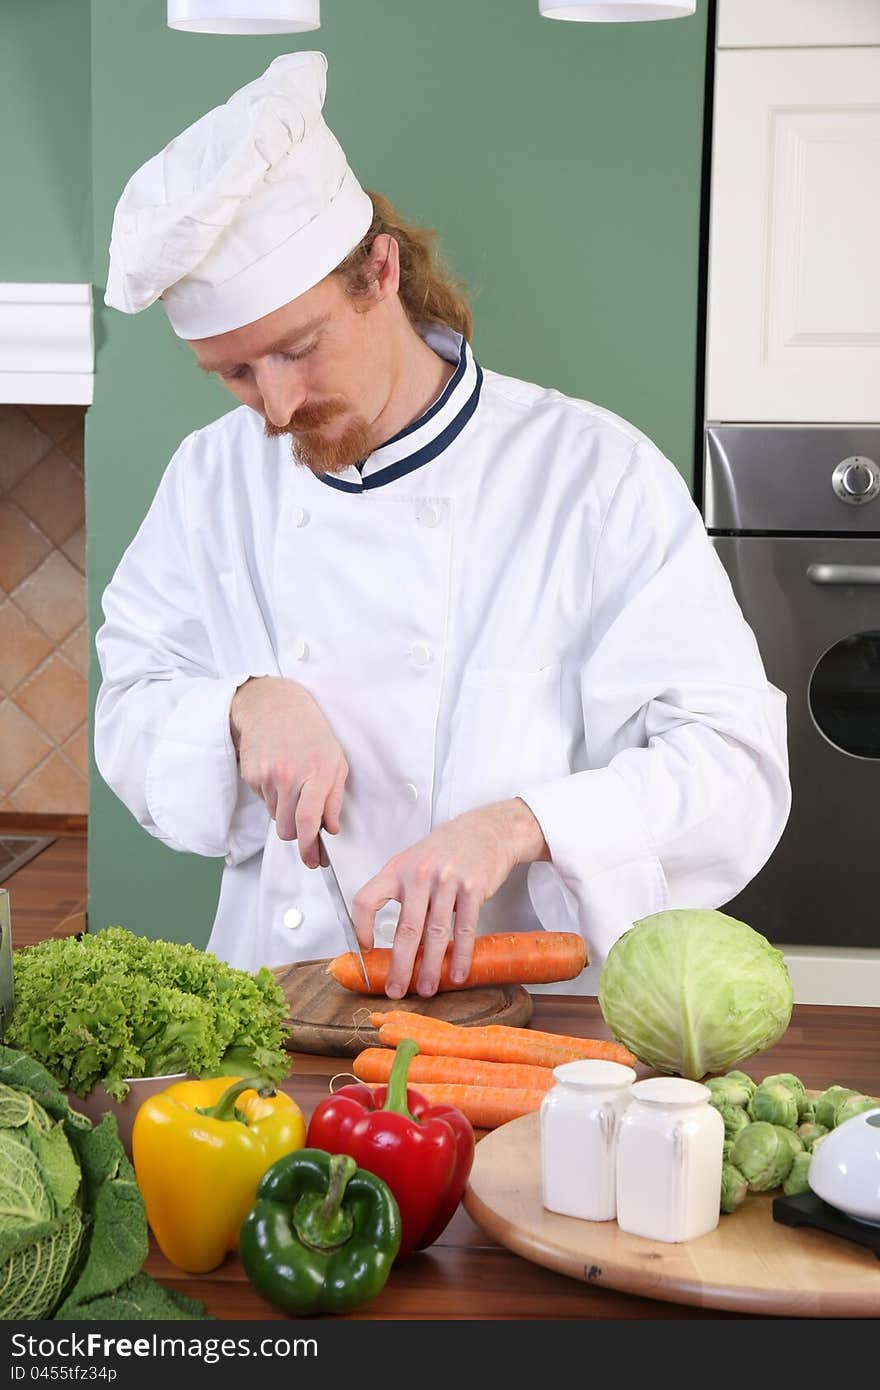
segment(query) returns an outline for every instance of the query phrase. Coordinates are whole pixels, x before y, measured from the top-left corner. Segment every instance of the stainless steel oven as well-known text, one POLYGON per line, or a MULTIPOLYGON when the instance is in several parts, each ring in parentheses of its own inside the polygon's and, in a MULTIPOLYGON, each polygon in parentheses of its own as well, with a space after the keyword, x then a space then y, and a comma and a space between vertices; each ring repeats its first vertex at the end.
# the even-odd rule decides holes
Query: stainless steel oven
POLYGON ((755 633, 770 681, 786 693, 793 802, 790 818, 777 849, 749 886, 723 909, 780 943, 880 947, 880 426, 719 425, 707 427, 704 520, 745 616, 755 633))

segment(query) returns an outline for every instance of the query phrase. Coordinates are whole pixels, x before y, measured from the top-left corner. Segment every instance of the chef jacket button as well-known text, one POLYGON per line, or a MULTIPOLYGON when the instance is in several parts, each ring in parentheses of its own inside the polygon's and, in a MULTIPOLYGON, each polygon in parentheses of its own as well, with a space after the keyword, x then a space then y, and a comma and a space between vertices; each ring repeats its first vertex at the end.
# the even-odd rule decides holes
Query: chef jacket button
POLYGON ((439 511, 433 505, 427 504, 420 508, 418 515, 418 521, 424 526, 430 528, 436 527, 439 523, 441 519, 439 511))
POLYGON ((309 521, 310 515, 307 509, 300 507, 295 507, 292 512, 292 519, 294 526, 299 527, 305 526, 309 521))
POLYGON ((290 930, 298 928, 304 920, 304 914, 301 909, 295 906, 291 906, 285 912, 283 918, 283 925, 290 930))
POLYGON ((416 785, 410 782, 406 782, 403 789, 408 800, 409 800, 414 804, 418 801, 419 795, 418 789, 416 785))
POLYGON ((376 934, 383 940, 390 943, 394 941, 396 923, 393 917, 379 920, 376 927, 376 934))
POLYGON ((418 666, 426 666, 432 661, 432 654, 430 649, 423 643, 414 643, 409 650, 409 655, 414 664, 418 666))
POLYGON ((294 647, 294 656, 296 660, 301 661, 306 660, 309 655, 309 648, 308 643, 300 637, 297 641, 294 647))

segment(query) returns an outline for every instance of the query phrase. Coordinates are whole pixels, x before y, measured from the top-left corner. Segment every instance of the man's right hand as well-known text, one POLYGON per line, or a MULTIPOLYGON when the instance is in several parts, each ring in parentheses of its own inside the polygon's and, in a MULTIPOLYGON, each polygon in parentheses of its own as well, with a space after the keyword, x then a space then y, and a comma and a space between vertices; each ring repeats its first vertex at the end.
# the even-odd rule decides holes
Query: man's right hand
POLYGON ((343 750, 313 697, 303 686, 284 678, 265 676, 248 679, 234 694, 230 711, 230 730, 238 755, 241 775, 246 784, 265 801, 280 839, 297 841, 301 858, 309 868, 319 867, 317 834, 323 824, 331 834, 338 833, 345 784, 349 769, 343 750))

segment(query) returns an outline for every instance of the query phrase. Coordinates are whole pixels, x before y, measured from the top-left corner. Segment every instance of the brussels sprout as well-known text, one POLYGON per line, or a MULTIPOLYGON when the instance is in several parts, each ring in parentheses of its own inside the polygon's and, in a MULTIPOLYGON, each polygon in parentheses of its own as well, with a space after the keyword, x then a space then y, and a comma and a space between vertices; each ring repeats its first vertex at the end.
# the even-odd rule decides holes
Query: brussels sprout
POLYGON ((809 1191, 808 1173, 812 1159, 812 1154, 807 1152, 801 1152, 794 1157, 791 1168, 783 1183, 783 1192, 787 1195, 795 1195, 809 1191))
POLYGON ((729 1157, 731 1149, 732 1149, 734 1140, 725 1138, 722 1147, 722 1161, 726 1161, 729 1157))
POLYGON ((803 1123, 798 1127, 797 1134, 804 1146, 805 1150, 812 1151, 817 1141, 829 1132, 826 1126, 809 1121, 803 1123))
POLYGON ((720 1212, 727 1213, 735 1211, 745 1199, 748 1189, 748 1183, 743 1173, 727 1160, 722 1167, 720 1204, 720 1212))
POLYGON ((798 1115, 800 1123, 815 1123, 815 1111, 816 1103, 815 1099, 807 1096, 798 1106, 798 1115))
POLYGON ((794 1157, 804 1151, 804 1145, 801 1139, 793 1129, 784 1128, 783 1132, 794 1157))
POLYGON ((767 1191, 779 1186, 784 1180, 791 1168, 794 1156, 793 1140, 800 1145, 793 1133, 780 1126, 764 1121, 757 1121, 752 1123, 740 1132, 734 1142, 728 1161, 739 1169, 748 1182, 749 1190, 753 1192, 767 1191))
POLYGON ((774 1083, 779 1083, 788 1086, 793 1093, 801 1095, 805 1095, 806 1089, 801 1079, 791 1073, 778 1073, 765 1077, 761 1084, 774 1083))
POLYGON ((724 1123, 725 1139, 734 1140, 738 1133, 750 1123, 749 1117, 744 1107, 722 1101, 712 1103, 721 1116, 724 1123))
POLYGON ((836 1123, 836 1112, 839 1106, 850 1097, 859 1094, 852 1089, 833 1084, 815 1099, 815 1121, 823 1125, 829 1130, 834 1128, 836 1123))
POLYGON ((797 1102, 791 1090, 786 1084, 772 1081, 764 1081, 757 1087, 748 1104, 748 1114, 753 1121, 764 1121, 793 1130, 798 1123, 797 1102))
POLYGON ((800 1078, 790 1073, 780 1073, 764 1078, 762 1084, 774 1083, 787 1086, 796 1100, 798 1120, 802 1121, 806 1118, 812 1118, 814 1103, 812 1099, 806 1095, 806 1089, 800 1078))
POLYGON ((754 1087, 749 1090, 739 1078, 727 1076, 711 1078, 705 1083, 711 1093, 711 1104, 718 1106, 722 1103, 744 1108, 747 1104, 754 1087))
POLYGON ((847 1098, 835 1111, 835 1126, 839 1126, 856 1115, 872 1109, 880 1108, 880 1102, 871 1097, 856 1093, 847 1098))
POLYGON ((734 1069, 729 1071, 725 1075, 725 1079, 730 1082, 736 1081, 744 1087, 747 1093, 747 1098, 753 1093, 756 1088, 756 1083, 748 1074, 741 1070, 734 1069))

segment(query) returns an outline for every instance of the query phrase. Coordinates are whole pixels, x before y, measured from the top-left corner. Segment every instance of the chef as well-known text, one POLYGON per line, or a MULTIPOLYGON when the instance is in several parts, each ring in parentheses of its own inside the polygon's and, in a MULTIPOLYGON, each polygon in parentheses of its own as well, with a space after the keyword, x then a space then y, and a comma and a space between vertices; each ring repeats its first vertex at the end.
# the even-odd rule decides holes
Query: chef
POLYGON ((242 404, 182 441, 104 596, 94 745, 100 773, 145 829, 173 849, 225 861, 209 950, 240 968, 333 956, 345 946, 318 860, 317 830, 325 826, 362 946, 394 944, 386 994, 434 994, 449 941, 453 975, 465 978, 476 933, 544 929, 582 932, 595 965, 634 920, 668 907, 720 907, 755 875, 776 845, 789 813, 784 696, 767 682, 758 650, 680 474, 643 433, 598 405, 484 369, 473 356, 468 303, 435 254, 432 234, 407 225, 383 198, 363 190, 322 117, 327 63, 319 52, 279 56, 262 75, 197 121, 131 177, 115 209, 105 303, 133 314, 160 300, 173 330, 242 404))

